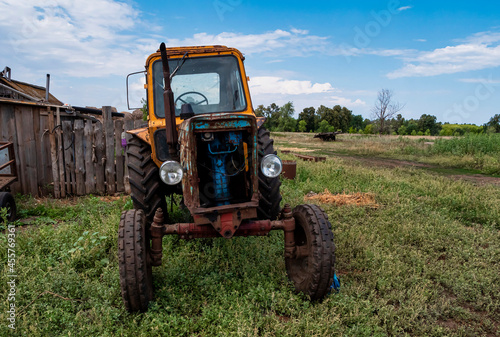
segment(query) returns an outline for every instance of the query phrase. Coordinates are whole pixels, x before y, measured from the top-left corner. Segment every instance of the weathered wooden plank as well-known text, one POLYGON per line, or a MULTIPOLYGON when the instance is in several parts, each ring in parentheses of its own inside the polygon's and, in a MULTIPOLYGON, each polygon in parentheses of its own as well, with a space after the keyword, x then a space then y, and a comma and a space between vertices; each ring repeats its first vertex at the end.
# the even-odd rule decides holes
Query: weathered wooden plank
POLYGON ((63 120, 62 123, 63 135, 64 157, 65 166, 66 184, 66 189, 67 193, 75 194, 76 191, 75 180, 76 179, 75 174, 74 154, 73 151, 74 141, 73 128, 71 120, 63 120))
POLYGON ((35 159, 31 159, 35 161, 35 169, 37 172, 37 182, 36 180, 37 188, 37 195, 43 195, 42 187, 46 185, 44 180, 45 172, 45 167, 43 164, 42 141, 43 142, 40 126, 40 107, 31 107, 32 114, 33 132, 33 136, 35 148, 35 159))
POLYGON ((58 162, 57 152, 56 137, 54 131, 55 123, 54 119, 54 115, 48 107, 48 124, 49 132, 50 148, 51 168, 54 185, 54 197, 59 199, 61 195, 60 186, 60 180, 57 160, 58 162))
POLYGON ((95 154, 95 163, 96 189, 97 193, 101 194, 105 194, 105 176, 104 172, 105 156, 105 151, 106 141, 103 130, 103 126, 101 122, 94 123, 94 132, 95 154))
POLYGON ((40 129, 41 149, 41 164, 44 168, 43 172, 44 172, 41 186, 42 188, 42 192, 45 195, 50 194, 54 195, 53 188, 53 184, 52 163, 51 156, 50 133, 50 129, 48 125, 48 117, 47 110, 40 108, 40 129))
POLYGON ((75 155, 75 166, 76 188, 76 195, 85 195, 85 171, 84 148, 84 121, 80 119, 74 121, 74 131, 75 137, 74 141, 75 155))
POLYGON ((58 165, 58 169, 60 177, 59 181, 60 181, 61 192, 60 194, 63 199, 67 195, 66 190, 67 186, 66 186, 64 158, 64 150, 62 138, 62 128, 60 114, 60 109, 58 106, 56 109, 56 130, 57 149, 58 165))
POLYGON ((38 169, 36 141, 35 142, 34 122, 35 108, 28 106, 22 106, 22 115, 23 135, 22 139, 24 143, 25 155, 25 171, 27 175, 28 191, 32 196, 39 196, 38 183, 38 169))
MULTIPOLYGON (((0 140, 8 141, 14 143, 14 150, 15 158, 19 158, 18 141, 16 129, 15 116, 14 109, 14 105, 10 104, 6 104, 0 103, 0 140)), ((10 185, 11 191, 15 193, 22 192, 22 186, 19 180, 10 185)), ((16 164, 17 171, 19 172, 20 168, 20 163, 17 159, 16 164)))
POLYGON ((27 176, 26 167, 24 135, 25 128, 23 127, 22 118, 22 111, 21 106, 14 106, 15 122, 16 131, 18 140, 17 143, 18 151, 16 161, 18 164, 18 178, 21 184, 21 189, 23 194, 28 194, 29 192, 28 180, 27 176))
POLYGON ((85 178, 85 185, 86 193, 89 194, 95 193, 96 184, 95 175, 95 164, 93 160, 94 150, 94 137, 93 126, 92 121, 88 120, 85 123, 84 131, 85 143, 85 169, 86 173, 85 178))
MULTIPOLYGON (((130 194, 131 192, 129 180, 128 163, 128 156, 125 148, 125 164, 124 179, 124 183, 125 193, 130 194)), ((124 129, 126 133, 126 140, 127 144, 133 136, 126 132, 133 129, 134 129, 134 120, 130 119, 125 119, 124 124, 124 129)))
POLYGON ((115 150, 114 143, 114 129, 112 117, 112 111, 110 106, 105 106, 102 108, 103 116, 103 125, 106 141, 106 154, 105 173, 107 189, 106 190, 107 194, 111 195, 115 193, 116 189, 115 182, 115 158, 114 154, 115 150))
POLYGON ((118 119, 114 121, 115 145, 116 167, 116 192, 122 192, 125 190, 124 185, 124 161, 125 163, 122 144, 121 142, 122 134, 124 131, 123 126, 124 128, 124 123, 123 119, 118 119))

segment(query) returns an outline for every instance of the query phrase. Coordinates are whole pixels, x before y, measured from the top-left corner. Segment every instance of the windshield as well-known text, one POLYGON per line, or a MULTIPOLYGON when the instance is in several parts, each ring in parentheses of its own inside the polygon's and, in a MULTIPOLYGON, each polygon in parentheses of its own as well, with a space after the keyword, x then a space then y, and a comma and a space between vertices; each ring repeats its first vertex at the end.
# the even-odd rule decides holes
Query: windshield
MULTIPOLYGON (((176 116, 179 116, 182 104, 190 104, 195 114, 222 112, 236 112, 245 110, 247 106, 237 59, 232 55, 225 56, 186 58, 184 62, 180 59, 169 59, 169 65, 171 73, 180 65, 171 82, 174 98, 176 116)), ((155 115, 160 118, 164 118, 164 102, 163 95, 164 87, 163 70, 161 60, 157 60, 153 65, 154 99, 155 115)))

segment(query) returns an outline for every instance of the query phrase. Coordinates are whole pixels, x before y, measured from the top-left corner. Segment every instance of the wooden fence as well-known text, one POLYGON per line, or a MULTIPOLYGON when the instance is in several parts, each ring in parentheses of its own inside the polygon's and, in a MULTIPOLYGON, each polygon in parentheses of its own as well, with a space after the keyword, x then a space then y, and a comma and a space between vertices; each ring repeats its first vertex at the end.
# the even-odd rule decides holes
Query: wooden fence
POLYGON ((70 195, 103 194, 111 195, 122 192, 129 193, 128 178, 126 170, 126 156, 122 143, 122 136, 126 135, 127 141, 131 136, 124 132, 144 125, 142 121, 112 117, 111 107, 103 107, 102 121, 92 117, 66 113, 63 107, 0 101, 0 140, 13 141, 15 151, 19 181, 12 185, 12 191, 35 196, 50 194, 57 198, 70 195))

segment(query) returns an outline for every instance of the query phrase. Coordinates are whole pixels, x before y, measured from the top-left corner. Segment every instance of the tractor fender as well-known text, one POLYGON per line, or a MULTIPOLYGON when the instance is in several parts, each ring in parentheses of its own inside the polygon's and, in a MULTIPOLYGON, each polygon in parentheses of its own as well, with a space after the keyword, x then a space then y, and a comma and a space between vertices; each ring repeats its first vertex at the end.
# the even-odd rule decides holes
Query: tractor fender
POLYGON ((143 141, 151 145, 149 133, 147 127, 143 127, 145 128, 141 128, 127 131, 127 133, 133 135, 137 137, 143 141))
POLYGON ((259 128, 265 123, 266 119, 266 117, 256 117, 257 127, 259 128))

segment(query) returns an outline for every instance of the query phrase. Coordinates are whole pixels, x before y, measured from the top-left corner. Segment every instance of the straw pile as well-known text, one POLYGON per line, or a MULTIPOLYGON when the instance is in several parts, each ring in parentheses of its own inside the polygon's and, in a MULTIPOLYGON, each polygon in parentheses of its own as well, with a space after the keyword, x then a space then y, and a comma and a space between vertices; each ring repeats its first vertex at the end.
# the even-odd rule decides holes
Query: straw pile
POLYGON ((338 206, 347 205, 363 206, 378 207, 378 204, 376 204, 374 194, 370 193, 360 193, 360 192, 352 194, 332 194, 326 188, 325 191, 321 193, 317 194, 313 192, 308 193, 304 198, 305 201, 310 200, 316 200, 322 203, 329 204, 333 204, 338 206))

